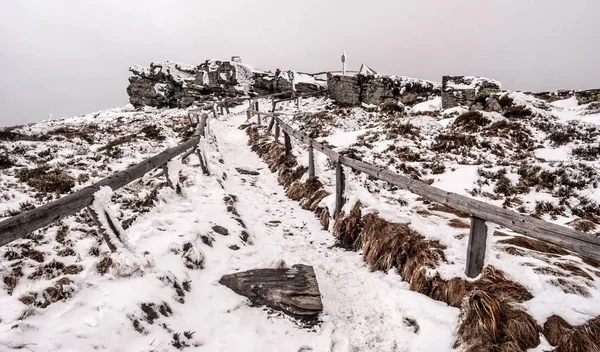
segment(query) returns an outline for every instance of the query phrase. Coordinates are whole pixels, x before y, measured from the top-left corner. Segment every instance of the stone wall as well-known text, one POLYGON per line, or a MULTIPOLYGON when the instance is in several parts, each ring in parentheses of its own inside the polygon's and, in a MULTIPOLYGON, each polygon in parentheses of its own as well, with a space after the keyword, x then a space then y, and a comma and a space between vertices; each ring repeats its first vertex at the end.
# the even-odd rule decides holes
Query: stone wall
POLYGON ((497 110, 499 106, 496 95, 501 92, 501 84, 494 80, 482 77, 462 76, 443 76, 442 81, 441 95, 442 99, 442 108, 446 109, 458 106, 465 106, 477 110, 497 110))
POLYGON ((434 82, 406 77, 387 76, 375 75, 367 75, 345 76, 330 74, 329 73, 327 83, 331 98, 338 103, 349 105, 358 105, 362 103, 378 106, 382 104, 397 103, 399 102, 406 105, 413 105, 431 99, 435 96, 440 94, 440 85, 434 82))

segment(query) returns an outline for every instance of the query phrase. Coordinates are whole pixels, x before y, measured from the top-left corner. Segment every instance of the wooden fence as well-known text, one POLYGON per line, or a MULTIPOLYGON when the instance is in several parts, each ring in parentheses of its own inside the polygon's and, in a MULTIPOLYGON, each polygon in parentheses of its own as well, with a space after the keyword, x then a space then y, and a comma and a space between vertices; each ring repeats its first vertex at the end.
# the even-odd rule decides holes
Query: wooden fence
POLYGON ((433 187, 421 181, 415 180, 395 173, 385 168, 376 166, 344 156, 291 127, 279 118, 283 114, 262 112, 250 109, 249 114, 271 116, 267 129, 268 134, 275 126, 275 140, 279 138, 279 129, 283 130, 286 153, 291 153, 290 135, 308 146, 309 160, 309 177, 315 177, 314 164, 314 148, 325 155, 336 164, 336 203, 334 214, 338 214, 344 204, 344 194, 345 184, 343 166, 346 166, 409 191, 433 202, 439 203, 471 215, 471 222, 467 256, 466 274, 470 277, 476 277, 481 271, 483 267, 486 248, 487 230, 486 221, 502 226, 523 235, 547 242, 578 253, 584 256, 600 260, 600 238, 562 226, 550 223, 477 200, 433 187))

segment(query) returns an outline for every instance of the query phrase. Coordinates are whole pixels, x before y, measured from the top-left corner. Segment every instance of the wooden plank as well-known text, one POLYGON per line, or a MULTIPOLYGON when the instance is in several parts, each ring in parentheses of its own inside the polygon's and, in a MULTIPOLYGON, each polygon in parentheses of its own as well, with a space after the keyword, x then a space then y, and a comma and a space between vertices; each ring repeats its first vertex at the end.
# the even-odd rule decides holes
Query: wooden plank
POLYGON ((336 196, 335 211, 334 213, 336 217, 341 212, 345 202, 344 194, 345 184, 345 177, 343 168, 341 162, 338 160, 336 163, 336 196))
POLYGON ((174 157, 197 145, 200 137, 196 136, 183 143, 173 148, 167 150, 141 162, 125 170, 112 175, 94 184, 67 196, 15 216, 0 222, 0 246, 4 245, 35 231, 51 224, 67 216, 74 214, 88 206, 92 203, 94 194, 101 186, 109 186, 111 189, 116 190, 141 177, 148 172, 154 170, 174 157))
POLYGON ((467 254, 466 270, 465 272, 468 277, 473 278, 479 275, 483 268, 486 250, 487 234, 487 230, 486 221, 476 217, 472 217, 471 222, 467 254))
POLYGON ((288 133, 284 132, 284 139, 285 151, 285 155, 290 155, 291 153, 292 146, 291 145, 291 141, 290 137, 288 133))
POLYGON ((308 151, 309 161, 308 160, 309 166, 309 179, 311 179, 315 178, 315 174, 314 155, 314 150, 312 144, 312 140, 311 138, 311 143, 309 143, 308 151))

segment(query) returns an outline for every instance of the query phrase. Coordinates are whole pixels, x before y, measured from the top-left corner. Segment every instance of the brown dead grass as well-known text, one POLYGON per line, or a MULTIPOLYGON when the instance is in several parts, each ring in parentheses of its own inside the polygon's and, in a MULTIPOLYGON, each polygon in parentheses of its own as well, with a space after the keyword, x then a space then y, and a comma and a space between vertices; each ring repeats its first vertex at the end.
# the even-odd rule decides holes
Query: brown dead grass
POLYGON ((532 317, 515 304, 509 300, 501 299, 482 290, 473 290, 465 299, 461 307, 460 322, 457 332, 457 337, 454 348, 460 347, 468 351, 495 351, 506 350, 509 346, 518 351, 523 351, 535 347, 540 343, 539 336, 540 328, 532 317))
POLYGON ((433 204, 428 207, 428 210, 441 212, 453 214, 461 218, 469 218, 470 216, 469 214, 459 211, 444 205, 435 203, 437 204, 433 204))
POLYGON ((552 352, 596 352, 600 351, 600 316, 590 320, 585 324, 575 327, 572 326, 562 318, 554 314, 546 320, 543 329, 543 334, 551 345, 556 347, 552 352))
POLYGON ((336 216, 334 227, 334 235, 336 239, 335 245, 342 248, 350 250, 357 250, 361 248, 362 244, 360 240, 360 235, 362 231, 361 210, 361 205, 360 201, 357 201, 348 215, 342 212, 336 216))
POLYGON ((450 219, 448 223, 449 226, 455 228, 459 228, 466 229, 470 228, 470 224, 464 222, 458 219, 450 219))
POLYGON ((549 254, 560 255, 568 255, 569 252, 561 248, 551 244, 523 236, 513 237, 514 238, 503 239, 497 242, 503 244, 510 244, 515 246, 522 247, 527 249, 549 254))

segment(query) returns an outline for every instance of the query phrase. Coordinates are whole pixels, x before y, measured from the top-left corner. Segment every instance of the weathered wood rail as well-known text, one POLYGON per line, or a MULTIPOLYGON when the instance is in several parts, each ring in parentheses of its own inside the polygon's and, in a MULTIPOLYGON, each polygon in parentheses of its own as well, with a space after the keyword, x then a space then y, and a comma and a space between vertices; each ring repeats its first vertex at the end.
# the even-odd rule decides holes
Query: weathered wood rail
MULTIPOLYGON (((285 138, 293 137, 308 146, 309 160, 309 177, 314 177, 314 148, 325 155, 336 164, 336 200, 335 215, 340 212, 345 201, 343 196, 344 186, 344 172, 342 166, 346 166, 414 193, 430 201, 442 204, 451 208, 471 215, 471 223, 467 257, 466 275, 470 277, 476 277, 482 271, 486 249, 487 229, 486 221, 499 225, 523 235, 547 242, 600 261, 600 238, 559 225, 554 224, 528 216, 474 199, 437 188, 420 181, 395 173, 386 168, 372 165, 340 154, 332 149, 300 132, 294 129, 279 117, 287 114, 252 111, 250 113, 272 117, 266 129, 268 133, 275 127, 277 141, 279 128, 283 133, 285 138)), ((291 145, 286 141, 286 153, 291 153, 291 145)))

